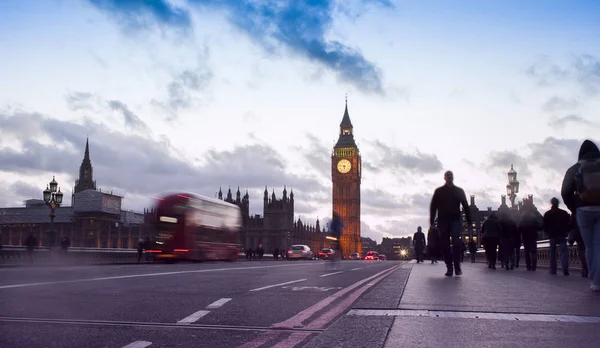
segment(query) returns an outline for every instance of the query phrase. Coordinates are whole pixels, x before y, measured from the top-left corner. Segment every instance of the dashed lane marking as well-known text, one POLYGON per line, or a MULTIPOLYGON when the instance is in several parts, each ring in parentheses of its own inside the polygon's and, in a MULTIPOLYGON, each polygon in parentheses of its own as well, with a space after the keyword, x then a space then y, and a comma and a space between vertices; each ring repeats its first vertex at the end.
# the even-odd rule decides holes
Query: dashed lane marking
POLYGON ((259 269, 265 269, 283 267, 303 266, 310 265, 318 265, 323 263, 310 263, 296 263, 287 265, 265 266, 243 267, 220 268, 214 269, 206 269, 196 270, 180 271, 153 273, 148 273, 116 276, 92 278, 72 280, 46 282, 28 283, 5 285, 0 286, 0 289, 4 289, 28 287, 45 285, 66 284, 83 282, 87 282, 109 280, 124 279, 144 277, 162 276, 195 273, 219 272, 224 271, 259 269))
POLYGON ((362 268, 363 267, 359 268, 355 268, 350 271, 352 271, 361 270, 362 268))
POLYGON ((305 281, 308 279, 298 279, 300 280, 296 280, 282 283, 271 285, 266 286, 250 290, 252 292, 259 291, 275 287, 291 284, 303 281, 305 281))
POLYGON ((200 310, 183 319, 177 322, 179 324, 189 324, 193 323, 197 321, 201 318, 210 313, 210 311, 204 310, 200 310))
POLYGON ((153 344, 151 343, 153 342, 144 341, 135 341, 121 348, 145 348, 153 344))
POLYGON ((482 312, 439 311, 427 310, 415 310, 395 309, 391 310, 377 309, 368 310, 366 309, 352 309, 346 315, 353 316, 371 316, 418 317, 441 318, 479 319, 484 319, 516 321, 556 322, 583 323, 600 323, 600 317, 596 316, 560 315, 532 314, 526 313, 504 313, 482 312))
POLYGON ((331 276, 337 274, 343 273, 345 271, 337 271, 339 272, 335 272, 321 275, 318 277, 324 277, 331 276))
POLYGON ((212 303, 205 308, 209 309, 215 309, 219 308, 228 302, 232 300, 231 298, 222 298, 212 303))

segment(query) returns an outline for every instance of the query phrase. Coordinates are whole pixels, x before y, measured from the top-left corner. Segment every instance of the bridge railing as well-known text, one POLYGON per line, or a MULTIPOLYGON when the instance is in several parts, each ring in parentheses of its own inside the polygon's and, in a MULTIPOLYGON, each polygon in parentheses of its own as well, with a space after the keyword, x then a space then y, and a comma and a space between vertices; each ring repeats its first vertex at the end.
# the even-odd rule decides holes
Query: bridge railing
MULTIPOLYGON (((549 240, 541 240, 537 242, 537 261, 538 265, 542 266, 546 266, 550 264, 550 244, 549 240)), ((568 246, 569 263, 569 267, 577 269, 581 267, 581 254, 577 245, 576 244, 572 246, 568 246)), ((478 249, 477 256, 482 262, 485 258, 485 251, 481 249, 478 249)), ((524 249, 521 245, 520 251, 521 263, 524 263, 525 258, 524 249)), ((557 246, 556 254, 558 262, 560 262, 559 253, 559 249, 557 246)))

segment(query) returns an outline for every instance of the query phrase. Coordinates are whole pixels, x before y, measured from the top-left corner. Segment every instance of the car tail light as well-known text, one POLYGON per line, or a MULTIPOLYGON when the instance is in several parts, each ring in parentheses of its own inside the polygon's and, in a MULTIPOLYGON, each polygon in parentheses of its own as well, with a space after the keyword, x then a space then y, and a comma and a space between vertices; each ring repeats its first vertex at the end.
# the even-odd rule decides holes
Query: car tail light
POLYGON ((294 253, 290 250, 289 249, 287 253, 290 254, 294 253))

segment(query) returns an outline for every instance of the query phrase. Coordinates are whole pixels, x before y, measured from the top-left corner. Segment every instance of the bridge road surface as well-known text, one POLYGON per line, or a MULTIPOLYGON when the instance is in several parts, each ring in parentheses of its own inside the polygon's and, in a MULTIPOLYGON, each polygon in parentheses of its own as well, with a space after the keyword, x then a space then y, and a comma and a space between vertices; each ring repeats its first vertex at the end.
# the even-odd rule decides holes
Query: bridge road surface
POLYGON ((255 261, 229 263, 225 262, 51 267, 24 267, 0 268, 0 347, 90 347, 138 348, 146 347, 299 347, 309 342, 349 309, 353 303, 402 265, 402 262, 382 261, 343 261, 334 266, 325 261, 255 261))

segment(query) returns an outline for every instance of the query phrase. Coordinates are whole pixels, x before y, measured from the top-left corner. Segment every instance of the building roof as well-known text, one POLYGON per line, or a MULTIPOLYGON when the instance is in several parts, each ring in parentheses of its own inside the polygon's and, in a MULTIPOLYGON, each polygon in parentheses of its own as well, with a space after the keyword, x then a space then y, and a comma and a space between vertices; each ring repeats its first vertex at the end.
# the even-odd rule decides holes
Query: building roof
MULTIPOLYGON (((50 208, 46 206, 29 206, 31 207, 0 208, 0 224, 35 224, 50 223, 50 208)), ((55 210, 56 215, 54 221, 56 223, 69 223, 73 214, 73 207, 60 207, 55 210)))

